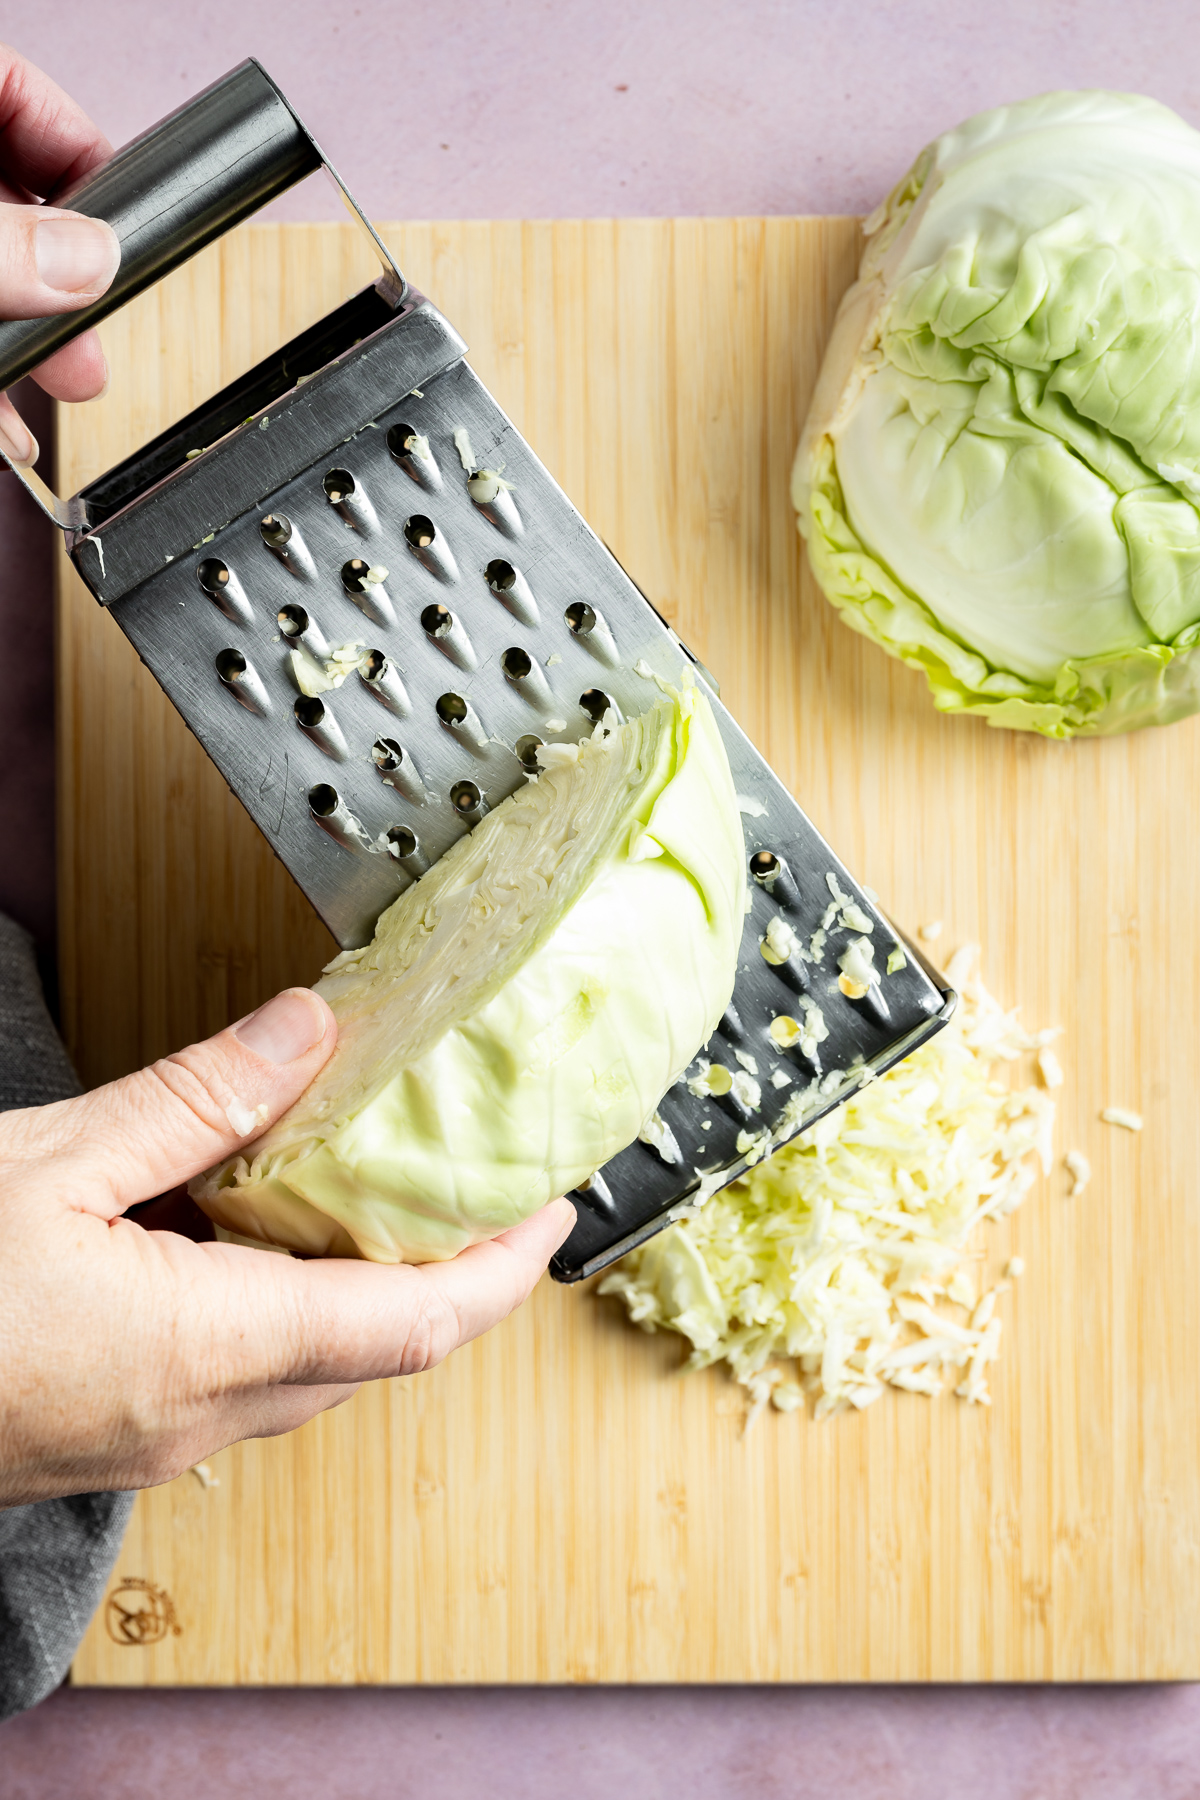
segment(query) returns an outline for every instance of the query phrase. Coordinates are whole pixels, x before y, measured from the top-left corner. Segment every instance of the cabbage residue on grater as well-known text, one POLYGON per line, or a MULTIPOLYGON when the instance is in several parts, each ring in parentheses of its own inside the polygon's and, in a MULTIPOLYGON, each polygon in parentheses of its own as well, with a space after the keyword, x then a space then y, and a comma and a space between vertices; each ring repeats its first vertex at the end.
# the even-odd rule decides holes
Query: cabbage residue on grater
POLYGON ((464 360, 465 344, 431 304, 405 284, 389 262, 377 283, 60 508, 71 556, 344 948, 368 942, 379 913, 492 807, 535 772, 539 745, 575 741, 600 720, 644 711, 687 665, 708 685, 742 807, 750 879, 747 917, 733 1001, 710 1045, 669 1092, 637 1140, 574 1194, 579 1222, 552 1265, 559 1279, 574 1280, 601 1268, 915 1048, 948 1018, 954 998, 854 881, 721 704, 714 683, 583 520, 464 360))

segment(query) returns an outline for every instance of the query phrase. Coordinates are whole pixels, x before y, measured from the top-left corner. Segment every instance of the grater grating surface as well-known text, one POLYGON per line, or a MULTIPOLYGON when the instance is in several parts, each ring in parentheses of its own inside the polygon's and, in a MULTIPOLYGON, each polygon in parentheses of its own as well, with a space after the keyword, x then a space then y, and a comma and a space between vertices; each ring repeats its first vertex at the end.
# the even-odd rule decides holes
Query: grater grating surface
MULTIPOLYGON (((609 708, 630 717, 660 698, 655 678, 677 682, 689 653, 587 525, 462 358, 466 346, 440 314, 387 268, 382 280, 67 503, 68 548, 84 579, 110 611, 343 947, 368 942, 380 911, 526 776, 532 746, 580 738, 609 708), (345 681, 320 693, 303 692, 340 646, 355 645, 345 681)), ((896 936, 719 702, 712 679, 701 667, 743 806, 751 895, 733 1003, 705 1054, 741 1079, 722 1097, 698 1097, 681 1080, 659 1105, 666 1138, 631 1145, 574 1195, 579 1223, 552 1265, 559 1280, 586 1277, 659 1228, 698 1188, 722 1185, 772 1142, 792 1136, 941 1027, 954 1002, 917 953, 855 1000, 839 990, 836 956, 862 927, 843 923, 839 893, 869 917, 880 972, 896 936), (817 1006, 828 1032, 815 1056, 776 1046, 767 1029, 778 1014, 805 1019, 817 1006), (760 950, 774 918, 804 947, 773 965, 760 950)))

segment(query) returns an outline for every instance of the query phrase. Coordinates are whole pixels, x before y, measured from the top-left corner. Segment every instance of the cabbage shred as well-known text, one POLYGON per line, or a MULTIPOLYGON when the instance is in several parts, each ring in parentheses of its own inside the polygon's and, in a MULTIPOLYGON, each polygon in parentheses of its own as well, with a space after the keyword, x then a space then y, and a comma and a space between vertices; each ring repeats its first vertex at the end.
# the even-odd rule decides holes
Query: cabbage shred
POLYGON ((1053 1101, 1036 1084, 1013 1088, 998 1077, 998 1065, 1038 1051, 1056 1032, 1025 1032, 1015 1012, 1005 1012, 973 972, 978 948, 968 945, 951 961, 949 979, 962 998, 949 1027, 888 1074, 860 1089, 838 1109, 621 1262, 597 1290, 623 1299, 632 1321, 648 1331, 672 1329, 691 1341, 690 1369, 724 1362, 752 1397, 751 1419, 769 1402, 784 1412, 813 1401, 816 1418, 874 1403, 889 1386, 934 1396, 949 1387, 968 1403, 990 1404, 987 1370, 998 1357, 1003 1323, 995 1309, 1007 1278, 978 1295, 971 1273, 981 1223, 1012 1213, 1052 1161, 1053 1101))

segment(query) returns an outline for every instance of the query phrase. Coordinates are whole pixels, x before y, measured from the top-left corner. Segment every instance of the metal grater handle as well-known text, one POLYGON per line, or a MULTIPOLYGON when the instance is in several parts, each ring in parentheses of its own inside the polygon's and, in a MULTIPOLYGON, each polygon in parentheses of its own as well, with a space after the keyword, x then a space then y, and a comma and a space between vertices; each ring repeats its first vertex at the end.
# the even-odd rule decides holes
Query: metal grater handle
MULTIPOLYGON (((56 198, 56 204, 107 222, 116 232, 122 247, 122 264, 109 290, 92 305, 77 311, 40 320, 0 322, 0 389, 9 387, 53 352, 108 315, 252 213, 324 164, 322 152, 259 63, 249 58, 56 198)), ((374 240, 387 266, 394 267, 378 238, 374 240)))

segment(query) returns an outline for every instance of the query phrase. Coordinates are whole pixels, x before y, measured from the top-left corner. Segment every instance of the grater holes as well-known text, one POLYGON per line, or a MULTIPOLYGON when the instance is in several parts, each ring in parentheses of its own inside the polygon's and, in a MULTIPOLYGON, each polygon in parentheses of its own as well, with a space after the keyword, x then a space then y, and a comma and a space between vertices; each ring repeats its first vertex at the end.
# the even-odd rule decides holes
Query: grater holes
POLYGON ((422 610, 420 617, 422 628, 430 638, 443 639, 447 638, 454 628, 455 620, 451 611, 439 602, 428 606, 422 610))
POLYGON ((775 976, 794 993, 799 995, 808 994, 811 984, 804 966, 796 957, 790 957, 778 963, 772 962, 768 964, 775 976))
POLYGON ((456 814, 463 819, 476 820, 481 818, 490 810, 478 785, 470 779, 464 779, 454 783, 450 790, 450 800, 456 814))
POLYGON ((418 805, 424 804, 427 796, 422 782, 409 755, 396 739, 380 736, 372 745, 370 755, 383 780, 397 791, 418 805))
POLYGON ((372 744, 371 757, 376 766, 382 773, 390 773, 399 768, 403 760, 403 749, 395 740, 381 737, 372 744))
POLYGON ((519 621, 529 626, 537 626, 540 621, 536 602, 527 582, 521 572, 505 559, 494 559, 487 564, 484 572, 490 591, 519 621))
POLYGON ((586 690, 579 697, 579 705, 587 717, 596 725, 606 721, 609 714, 613 715, 613 722, 618 725, 623 722, 622 714, 613 697, 604 690, 596 688, 586 690))
POLYGON ((618 661, 616 645, 611 631, 602 614, 587 602, 575 600, 564 609, 564 619, 570 631, 594 655, 603 662, 614 664, 618 661))
POLYGON ((530 704, 546 708, 553 704, 554 697, 544 673, 537 663, 523 647, 513 646, 502 652, 500 659, 501 670, 505 677, 530 704))
POLYGON ((405 421, 390 427, 386 435, 387 448, 393 459, 409 478, 429 491, 434 492, 441 490, 441 474, 427 438, 405 421))
POLYGON ((308 795, 308 804, 313 815, 320 819, 331 819, 342 805, 337 789, 330 784, 320 783, 310 788, 308 795))
POLYGON ((259 523, 260 536, 264 544, 284 567, 294 575, 313 579, 316 574, 315 565, 299 531, 285 514, 272 512, 262 517, 259 523))
POLYGON ((461 623, 449 609, 440 602, 431 604, 422 609, 419 622, 431 643, 463 668, 471 670, 477 667, 477 660, 471 643, 461 623))
POLYGON ((322 479, 322 487, 326 496, 332 504, 337 505, 349 500, 356 493, 356 485, 353 475, 345 469, 335 468, 328 471, 322 479))
POLYGON ((350 810, 336 788, 329 783, 317 783, 308 790, 307 798, 310 814, 319 826, 341 846, 357 854, 370 853, 374 846, 361 822, 350 810))
POLYGON ((479 753, 486 753, 489 746, 488 736, 474 710, 464 697, 453 691, 440 696, 435 705, 435 711, 441 723, 455 735, 457 739, 479 753))
POLYGON ((196 571, 198 582, 202 590, 229 619, 243 624, 252 622, 251 610, 240 584, 224 562, 218 558, 208 556, 199 563, 196 571))
POLYGON ((453 693, 441 695, 436 703, 436 712, 442 723, 448 726, 461 726, 468 718, 472 710, 463 697, 453 693))
POLYGON ((364 534, 372 533, 378 530, 379 522, 373 507, 349 470, 336 467, 327 471, 322 480, 322 488, 329 502, 346 524, 364 534))
POLYGON ((297 605, 289 604, 280 609, 277 615, 277 622, 282 635, 290 639, 299 639, 308 631, 311 623, 309 615, 305 609, 297 605))
POLYGON ((535 775, 541 772, 537 757, 537 751, 543 746, 544 740, 535 734, 526 734, 517 739, 514 747, 517 758, 526 773, 535 775))
POLYGON ((359 676, 370 693, 390 710, 403 716, 408 714, 411 709, 408 695, 398 673, 385 653, 379 649, 367 650, 358 663, 359 676))
POLYGON ((488 469, 478 469, 468 474, 466 483, 468 495, 478 512, 507 537, 516 539, 523 534, 523 525, 517 508, 507 484, 502 481, 499 471, 488 469))
POLYGON ((367 579, 370 573, 371 566, 364 558, 354 557, 343 564, 340 573, 340 577, 344 590, 353 597, 358 598, 366 593, 372 584, 367 579))
POLYGON ((347 746, 339 725, 330 710, 319 697, 302 695, 293 704, 293 715, 297 723, 309 738, 326 754, 340 760, 348 754, 347 746))
POLYGON ((305 608, 296 604, 287 604, 278 611, 276 618, 281 638, 290 645, 308 651, 318 666, 330 655, 330 645, 305 608))
POLYGON ((267 716, 271 710, 271 704, 261 679, 240 650, 230 647, 220 651, 214 659, 217 675, 224 686, 246 709, 260 716, 267 716))
POLYGON ((217 558, 206 558, 198 565, 197 574, 200 586, 209 597, 218 600, 223 599, 230 582, 230 572, 226 564, 217 558))
POLYGON ((383 584, 388 572, 382 565, 372 565, 361 557, 352 557, 340 567, 340 579, 344 591, 355 603, 367 618, 379 625, 394 626, 396 622, 395 614, 391 601, 383 584))
POLYGON ((393 825, 387 829, 385 840, 387 851, 412 877, 419 877, 429 866, 429 859, 422 849, 419 836, 407 825, 393 825))
POLYGON ((771 849, 760 849, 749 857, 749 872, 754 882, 765 891, 778 903, 784 905, 795 904, 799 898, 798 889, 785 860, 771 849))
POLYGON ((403 527, 403 535, 410 551, 428 572, 443 581, 453 581, 458 579, 458 568, 444 538, 428 515, 414 514, 407 519, 403 527))
POLYGON ((843 974, 838 977, 838 988, 849 1004, 875 1021, 878 1025, 887 1026, 891 1016, 889 1005, 883 994, 878 978, 871 981, 864 993, 843 974))
POLYGON ((591 1210, 606 1221, 616 1221, 619 1215, 617 1207, 610 1189, 601 1174, 597 1171, 590 1177, 576 1186, 571 1192, 572 1197, 576 1197, 591 1210))

